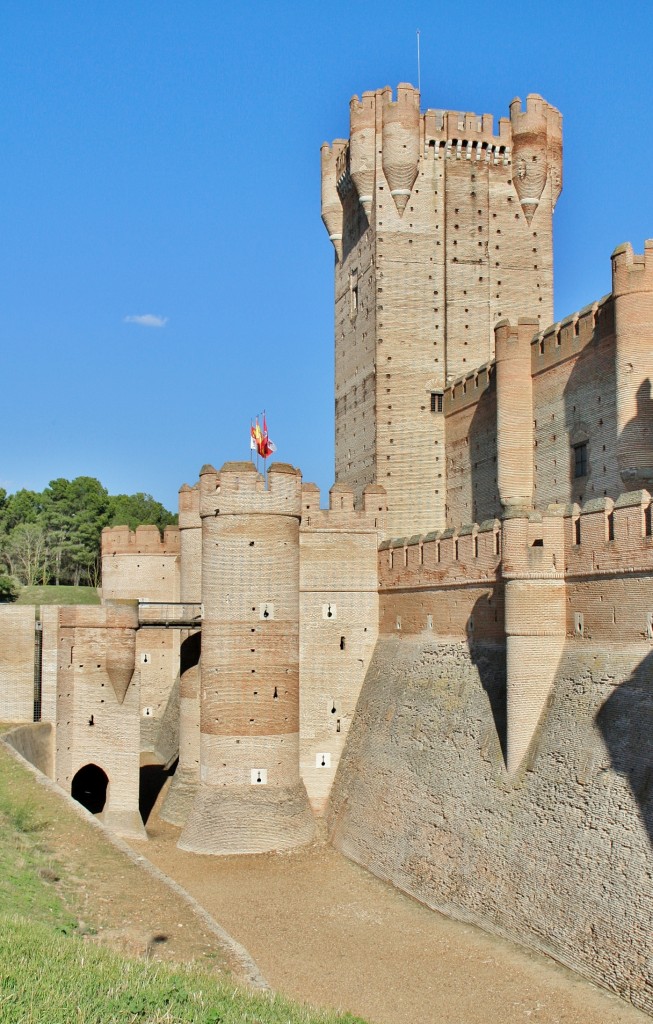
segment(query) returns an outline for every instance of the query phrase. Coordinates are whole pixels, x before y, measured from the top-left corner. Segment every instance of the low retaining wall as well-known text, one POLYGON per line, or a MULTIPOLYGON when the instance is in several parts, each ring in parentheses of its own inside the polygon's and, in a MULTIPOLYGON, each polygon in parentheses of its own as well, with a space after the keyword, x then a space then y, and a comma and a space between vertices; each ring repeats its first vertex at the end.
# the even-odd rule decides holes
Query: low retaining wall
POLYGON ((10 730, 2 736, 4 742, 44 775, 52 779, 54 775, 54 727, 49 723, 32 723, 10 730))

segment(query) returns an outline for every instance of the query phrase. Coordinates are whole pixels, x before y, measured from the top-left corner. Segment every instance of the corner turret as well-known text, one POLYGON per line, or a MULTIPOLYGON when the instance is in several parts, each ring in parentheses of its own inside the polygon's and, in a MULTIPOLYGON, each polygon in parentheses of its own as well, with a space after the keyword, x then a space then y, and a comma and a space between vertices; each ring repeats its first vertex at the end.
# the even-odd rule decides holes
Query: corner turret
POLYGON ((382 164, 384 173, 399 214, 403 214, 418 172, 420 126, 420 92, 411 85, 402 82, 397 89, 397 100, 393 102, 391 92, 385 92, 383 96, 382 164))
POLYGON ((515 98, 510 105, 510 115, 513 145, 513 183, 528 224, 530 224, 541 200, 548 177, 551 182, 551 209, 554 207, 562 187, 562 118, 560 113, 537 94, 528 94, 526 102, 526 111, 522 110, 521 99, 515 98))

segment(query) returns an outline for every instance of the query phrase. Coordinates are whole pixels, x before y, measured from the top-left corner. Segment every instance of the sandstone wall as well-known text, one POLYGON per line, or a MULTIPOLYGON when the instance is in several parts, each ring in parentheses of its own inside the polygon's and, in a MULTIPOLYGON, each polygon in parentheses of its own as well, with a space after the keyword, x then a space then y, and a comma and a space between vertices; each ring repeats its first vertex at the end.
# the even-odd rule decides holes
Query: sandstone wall
POLYGON ((652 1013, 653 1009, 653 961, 650 940, 650 911, 653 894, 653 796, 649 771, 653 758, 653 697, 650 641, 607 647, 579 637, 570 638, 558 668, 552 699, 521 769, 511 778, 506 772, 500 735, 505 705, 505 653, 501 645, 442 642, 423 633, 408 635, 381 636, 365 682, 334 787, 330 816, 334 843, 344 853, 433 908, 533 946, 652 1013))
POLYGON ((30 722, 34 720, 34 664, 35 628, 34 607, 0 604, 0 721, 13 722, 30 722))

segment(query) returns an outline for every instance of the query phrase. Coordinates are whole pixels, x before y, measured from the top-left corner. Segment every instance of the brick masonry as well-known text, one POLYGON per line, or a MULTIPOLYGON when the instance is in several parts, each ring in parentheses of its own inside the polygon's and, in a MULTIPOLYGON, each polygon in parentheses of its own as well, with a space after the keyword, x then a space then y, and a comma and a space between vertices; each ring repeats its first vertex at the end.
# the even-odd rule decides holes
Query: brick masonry
POLYGON ((11 722, 33 721, 34 709, 34 661, 35 627, 34 608, 29 606, 0 605, 0 721, 11 722))

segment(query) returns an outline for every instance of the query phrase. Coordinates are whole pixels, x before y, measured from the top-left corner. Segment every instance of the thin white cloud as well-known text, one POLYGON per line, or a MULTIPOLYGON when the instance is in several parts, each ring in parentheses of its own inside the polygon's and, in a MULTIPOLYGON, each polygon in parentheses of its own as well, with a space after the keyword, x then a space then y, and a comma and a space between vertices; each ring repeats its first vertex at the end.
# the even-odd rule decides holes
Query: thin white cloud
POLYGON ((163 328, 166 324, 169 318, 151 314, 144 314, 142 315, 132 315, 124 317, 124 322, 136 324, 142 326, 154 328, 163 328))

